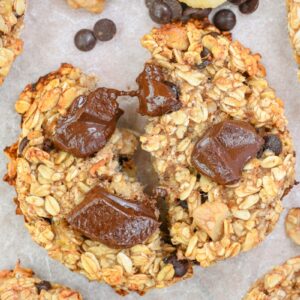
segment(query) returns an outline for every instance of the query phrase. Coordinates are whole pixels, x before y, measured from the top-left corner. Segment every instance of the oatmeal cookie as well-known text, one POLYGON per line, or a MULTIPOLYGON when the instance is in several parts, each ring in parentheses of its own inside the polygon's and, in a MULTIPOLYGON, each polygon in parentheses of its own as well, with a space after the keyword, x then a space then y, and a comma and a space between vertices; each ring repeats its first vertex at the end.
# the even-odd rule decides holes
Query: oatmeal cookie
POLYGON ((43 281, 35 276, 33 270, 22 268, 18 262, 14 270, 6 270, 0 271, 0 299, 15 299, 24 300, 28 299, 53 300, 83 300, 79 292, 74 291, 66 287, 56 284, 51 283, 47 281, 43 281))
MULTIPOLYGON (((296 0, 286 0, 288 13, 288 29, 292 46, 294 51, 295 58, 298 65, 300 65, 300 18, 299 14, 300 8, 300 2, 296 0)), ((300 81, 300 72, 298 72, 298 77, 300 81)))
POLYGON ((298 245, 300 245, 300 208, 293 208, 291 209, 290 209, 286 217, 285 222, 285 227, 287 235, 298 245))
POLYGON ((19 36, 20 30, 23 25, 23 19, 25 11, 26 4, 25 0, 2 0, 0 3, 0 85, 3 84, 5 78, 8 74, 13 63, 16 58, 22 51, 23 47, 23 43, 19 36))
MULTIPOLYGON (((82 119, 75 121, 73 128, 69 127, 77 104, 84 107, 84 95, 91 94, 95 87, 95 80, 70 65, 64 64, 59 70, 40 78, 38 82, 27 86, 20 96, 16 104, 16 111, 22 115, 22 131, 17 143, 5 150, 10 159, 6 181, 15 186, 17 194, 16 201, 19 213, 24 215, 26 226, 35 242, 46 249, 51 257, 61 262, 71 270, 85 275, 88 279, 106 282, 122 295, 132 290, 142 294, 151 288, 167 286, 191 275, 192 270, 187 260, 179 261, 173 254, 175 250, 173 246, 162 241, 161 234, 151 213, 145 213, 141 207, 148 198, 144 194, 142 186, 138 183, 132 170, 131 158, 137 146, 137 139, 131 131, 123 129, 116 129, 102 149, 91 156, 85 154, 79 157, 56 147, 65 146, 66 131, 71 134, 78 124, 85 121, 92 122, 98 118, 93 113, 96 107, 82 113, 82 119), (141 221, 148 223, 149 228, 139 236, 128 237, 137 233, 141 221), (135 226, 133 230, 123 231, 123 226, 118 226, 121 221, 135 226), (49 138, 54 132, 59 137, 54 144, 49 138), (97 216, 93 214, 100 206, 103 210, 97 216), (97 240, 98 235, 97 229, 101 230, 101 241, 97 240), (87 200, 92 210, 85 206, 87 200), (103 225, 104 220, 109 219, 112 212, 111 219, 103 225), (123 199, 135 200, 135 202, 127 202, 123 199), (118 215, 119 210, 124 212, 123 216, 118 215), (152 234, 145 239, 143 234, 148 234, 152 234), (68 124, 64 128, 61 123, 68 124), (96 238, 87 238, 88 235, 96 238), (95 220, 95 224, 89 224, 95 220)), ((74 146, 74 136, 72 136, 70 146, 74 146)), ((88 146, 95 145, 92 139, 88 146)), ((79 143, 84 142, 85 134, 79 143)), ((95 103, 101 103, 99 97, 95 103)), ((101 107, 103 114, 106 108, 101 107)))
POLYGON ((260 61, 260 55, 252 53, 237 41, 232 41, 231 35, 223 34, 207 22, 191 21, 186 24, 174 23, 153 30, 142 39, 142 45, 150 51, 152 57, 148 63, 159 66, 163 71, 166 80, 176 86, 182 106, 171 113, 150 118, 144 134, 140 138, 144 150, 151 153, 154 168, 158 175, 161 187, 167 192, 166 200, 168 204, 171 240, 178 250, 178 257, 197 261, 204 267, 251 249, 260 243, 274 228, 282 211, 282 196, 294 185, 295 171, 295 156, 293 144, 287 126, 287 121, 284 115, 284 105, 267 82, 265 70, 260 61), (230 147, 246 141, 245 146, 237 145, 238 152, 230 147), (223 179, 217 173, 223 173, 223 179))
POLYGON ((99 13, 103 11, 105 3, 105 0, 67 0, 69 5, 73 8, 77 9, 79 8, 83 8, 93 13, 99 13))
POLYGON ((284 299, 297 300, 300 296, 300 256, 290 259, 282 265, 275 268, 269 272, 262 278, 255 282, 254 284, 243 299, 246 300, 253 300, 284 299))

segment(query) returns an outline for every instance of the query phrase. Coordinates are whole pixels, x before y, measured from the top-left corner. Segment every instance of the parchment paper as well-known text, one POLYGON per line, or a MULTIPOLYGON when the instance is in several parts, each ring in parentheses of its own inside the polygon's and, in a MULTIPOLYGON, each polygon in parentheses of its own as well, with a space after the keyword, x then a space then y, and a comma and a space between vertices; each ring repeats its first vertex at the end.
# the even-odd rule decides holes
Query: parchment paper
MULTIPOLYGON (((19 94, 27 83, 36 81, 40 76, 57 69, 62 62, 68 62, 80 67, 85 71, 100 76, 102 85, 120 88, 134 87, 136 78, 149 54, 139 45, 139 38, 150 30, 153 24, 149 18, 143 0, 107 0, 107 7, 101 16, 92 15, 84 11, 75 11, 70 9, 63 0, 29 0, 29 7, 26 17, 26 25, 22 35, 25 42, 25 49, 23 55, 17 59, 12 71, 4 84, 0 89, 0 112, 1 116, 0 137, 0 147, 3 148, 15 141, 19 132, 20 117, 14 112, 14 104, 19 94), (86 53, 79 52, 73 45, 74 34, 81 28, 92 28, 94 23, 103 16, 113 19, 117 25, 118 33, 112 41, 105 43, 99 43, 93 51, 86 53)), ((256 249, 215 265, 207 269, 195 267, 195 277, 169 288, 151 291, 144 298, 145 300, 172 299, 240 300, 252 283, 275 265, 283 262, 290 257, 300 254, 300 247, 292 243, 284 233, 284 218, 289 208, 300 205, 300 184, 284 200, 285 210, 274 232, 256 249)), ((257 12, 249 16, 240 15, 234 7, 238 20, 233 36, 263 56, 263 62, 266 66, 270 83, 276 89, 278 96, 284 100, 290 128, 297 150, 300 154, 300 85, 296 78, 296 66, 294 62, 287 34, 285 0, 262 0, 257 12)), ((0 183, 1 204, 0 209, 0 269, 13 267, 19 257, 25 266, 34 268, 37 274, 47 280, 63 283, 81 291, 86 300, 96 300, 101 299, 112 300, 121 298, 106 284, 90 283, 83 277, 71 272, 59 263, 47 257, 46 252, 32 241, 24 226, 22 217, 15 215, 15 206, 12 201, 15 196, 14 190, 4 183, 0 183)), ((142 131, 142 120, 135 114, 133 118, 128 115, 122 122, 127 126, 130 121, 132 127, 142 131)), ((1 176, 5 174, 6 159, 1 153, 1 176)), ((134 104, 124 102, 122 105, 129 111, 135 111, 134 104)), ((139 295, 131 294, 125 299, 138 299, 139 295)), ((297 170, 299 180, 299 164, 297 170)))

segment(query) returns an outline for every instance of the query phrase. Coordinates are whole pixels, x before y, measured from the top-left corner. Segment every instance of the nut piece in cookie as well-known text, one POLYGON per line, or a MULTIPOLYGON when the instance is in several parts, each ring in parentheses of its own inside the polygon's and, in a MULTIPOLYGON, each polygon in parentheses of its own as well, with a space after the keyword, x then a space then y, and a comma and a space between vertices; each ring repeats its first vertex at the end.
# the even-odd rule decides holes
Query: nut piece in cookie
POLYGON ((285 227, 287 235, 298 245, 300 245, 300 208, 293 208, 291 209, 290 209, 286 217, 285 222, 285 227))
POLYGON ((154 29, 142 39, 142 44, 152 55, 151 59, 147 62, 161 67, 164 79, 174 84, 180 92, 179 97, 182 106, 177 110, 160 116, 149 117, 144 133, 140 138, 143 149, 151 154, 153 165, 159 179, 159 186, 168 191, 166 201, 168 206, 171 241, 177 248, 178 257, 198 261, 200 265, 206 267, 218 261, 238 255, 241 251, 248 251, 260 243, 274 228, 283 209, 281 200, 294 184, 295 176, 295 156, 293 144, 287 125, 283 104, 267 82, 265 70, 260 61, 260 55, 254 53, 206 21, 193 20, 186 23, 173 23, 154 29))
POLYGON ((16 104, 16 109, 22 116, 22 131, 16 144, 5 150, 10 160, 5 179, 16 188, 18 212, 25 216, 25 225, 34 241, 47 250, 50 257, 59 261, 71 270, 84 275, 90 280, 105 282, 123 295, 133 291, 143 294, 151 288, 168 286, 191 276, 192 267, 190 262, 185 262, 180 270, 180 264, 170 263, 164 260, 177 252, 174 246, 164 241, 158 220, 158 212, 155 201, 144 193, 144 189, 130 169, 134 168, 133 156, 138 144, 135 134, 129 130, 118 128, 116 124, 121 112, 116 101, 118 94, 124 95, 128 93, 104 89, 96 89, 94 78, 85 74, 73 66, 64 64, 60 69, 39 79, 37 83, 28 85, 21 94, 16 104))
POLYGON ((6 270, 0 271, 0 299, 54 299, 77 300, 82 300, 80 293, 71 289, 58 284, 52 283, 42 280, 35 276, 33 270, 22 268, 18 262, 14 270, 6 270))
POLYGON ((282 265, 276 267, 261 278, 255 282, 248 292, 244 297, 243 300, 256 300, 260 299, 264 300, 271 299, 299 299, 300 291, 300 256, 289 259, 282 265))
POLYGON ((87 10, 93 13, 99 13, 103 11, 105 4, 105 0, 67 0, 68 4, 73 8, 77 9, 82 8, 87 10))
POLYGON ((20 0, 16 1, 8 0, 1 0, 0 5, 0 46, 0 85, 3 84, 5 78, 8 74, 14 61, 18 55, 20 55, 23 49, 23 42, 19 37, 21 28, 23 27, 23 19, 25 11, 26 5, 26 0, 20 0))

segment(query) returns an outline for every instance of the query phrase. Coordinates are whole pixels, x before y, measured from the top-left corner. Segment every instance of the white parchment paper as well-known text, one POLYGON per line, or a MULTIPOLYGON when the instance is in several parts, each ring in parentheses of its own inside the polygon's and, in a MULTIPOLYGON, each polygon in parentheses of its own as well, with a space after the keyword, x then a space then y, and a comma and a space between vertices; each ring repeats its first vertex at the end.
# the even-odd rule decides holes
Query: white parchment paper
MULTIPOLYGON (((3 148, 15 141, 19 132, 20 117, 14 112, 14 104, 19 94, 26 84, 36 81, 40 76, 57 69, 62 62, 68 62, 82 68, 85 72, 94 73, 100 77, 102 85, 120 88, 134 87, 136 76, 142 68, 148 53, 139 45, 139 38, 150 30, 153 24, 149 18, 143 0, 107 0, 107 7, 101 16, 111 18, 117 24, 118 33, 112 41, 105 43, 99 43, 93 51, 86 53, 79 52, 73 45, 74 34, 81 28, 91 28, 100 17, 81 11, 73 11, 66 5, 65 0, 29 0, 29 6, 26 18, 26 25, 22 35, 25 42, 24 54, 18 58, 6 82, 0 89, 0 147, 3 148)), ((207 269, 195 267, 195 277, 169 288, 151 291, 143 298, 149 300, 167 299, 212 300, 239 300, 255 280, 275 265, 283 262, 290 257, 300 254, 300 247, 292 243, 286 236, 284 230, 284 218, 289 208, 300 205, 300 184, 284 200, 285 210, 274 232, 256 249, 215 265, 207 269)), ((300 154, 300 85, 296 78, 296 66, 294 62, 287 34, 285 0, 262 0, 257 12, 249 16, 241 16, 234 7, 238 20, 233 36, 263 56, 263 62, 266 66, 270 83, 276 89, 278 96, 284 100, 290 128, 295 142, 296 149, 300 154)), ((101 299, 112 300, 121 298, 106 284, 90 283, 82 276, 72 273, 58 262, 48 258, 46 252, 32 241, 24 226, 22 217, 15 215, 15 206, 12 200, 15 196, 14 190, 1 181, 0 189, 0 269, 13 267, 18 257, 25 266, 33 268, 37 274, 47 280, 63 283, 81 291, 85 300, 96 300, 101 299)), ((141 119, 136 115, 128 114, 122 122, 138 130, 142 130, 141 119)), ((5 174, 6 158, 1 154, 1 177, 5 174)), ((127 111, 135 111, 134 105, 124 102, 127 111)), ((126 299, 138 299, 139 295, 131 294, 126 299)), ((299 164, 297 170, 299 180, 299 164)))

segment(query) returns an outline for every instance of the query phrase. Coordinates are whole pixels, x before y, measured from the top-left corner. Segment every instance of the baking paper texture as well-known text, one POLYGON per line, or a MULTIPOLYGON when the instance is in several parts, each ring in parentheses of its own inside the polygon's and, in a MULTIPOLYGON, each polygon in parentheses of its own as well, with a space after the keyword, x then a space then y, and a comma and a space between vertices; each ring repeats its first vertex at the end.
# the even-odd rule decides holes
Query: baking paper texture
MULTIPOLYGON (((150 19, 143 0, 107 0, 107 7, 101 15, 93 15, 84 11, 76 11, 69 8, 64 0, 29 0, 29 6, 22 36, 25 42, 24 52, 16 61, 10 74, 0 89, 0 111, 1 115, 0 144, 2 149, 16 141, 19 131, 20 117, 14 112, 14 104, 19 94, 26 84, 36 81, 40 76, 57 69, 63 61, 76 65, 88 73, 93 73, 100 78, 100 85, 122 89, 134 88, 136 75, 143 69, 143 63, 150 56, 140 45, 139 40, 142 35, 148 32, 154 24, 150 19), (99 42, 93 51, 85 53, 81 52, 74 47, 73 40, 75 33, 82 28, 92 28, 97 19, 105 17, 112 19, 117 24, 118 32, 114 39, 105 43, 99 42)), ((193 300, 240 300, 254 281, 274 266, 295 255, 300 255, 300 247, 292 243, 287 237, 284 230, 284 218, 289 208, 300 205, 300 186, 298 184, 284 200, 285 210, 274 232, 256 249, 215 265, 207 269, 195 267, 195 274, 193 278, 168 288, 150 291, 143 299, 148 300, 168 299, 193 300)), ((239 40, 254 51, 261 53, 268 75, 268 79, 280 98, 284 100, 290 130, 293 136, 297 152, 300 153, 300 85, 297 81, 297 67, 294 61, 288 38, 285 5, 285 0, 262 0, 257 12, 248 16, 239 14, 237 8, 232 6, 237 14, 237 24, 232 37, 239 40)), ((59 263, 49 258, 44 250, 34 243, 24 227, 23 218, 15 215, 15 206, 13 202, 15 195, 14 189, 2 182, 0 186, 1 203, 0 210, 0 269, 13 267, 18 257, 25 266, 33 268, 40 277, 70 286, 81 291, 86 300, 108 299, 113 300, 120 298, 108 285, 96 283, 90 283, 82 276, 72 273, 59 263)), ((133 113, 136 109, 135 100, 125 100, 121 102, 127 113, 122 119, 122 125, 129 126, 138 131, 142 130, 144 122, 142 118, 133 113)), ((1 174, 4 175, 7 161, 2 153, 1 174)), ((145 167, 141 168, 144 182, 150 177, 145 167)), ((124 299, 138 299, 139 295, 131 294, 124 299)), ((296 172, 299 181, 299 164, 296 172)))

